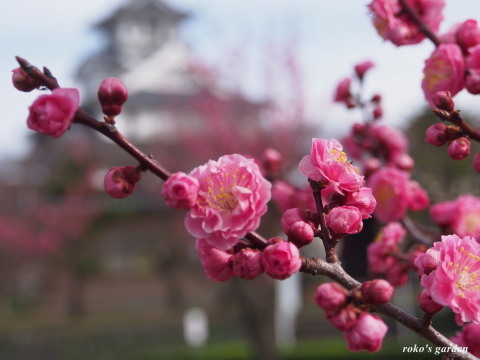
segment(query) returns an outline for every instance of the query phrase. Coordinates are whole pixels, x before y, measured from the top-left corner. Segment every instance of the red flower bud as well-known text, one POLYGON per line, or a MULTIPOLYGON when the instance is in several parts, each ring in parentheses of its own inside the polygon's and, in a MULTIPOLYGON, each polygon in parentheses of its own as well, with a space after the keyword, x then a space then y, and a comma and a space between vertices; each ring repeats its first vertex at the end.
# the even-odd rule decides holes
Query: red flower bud
POLYGON ((14 86, 17 90, 25 92, 29 92, 39 87, 40 85, 37 81, 28 75, 23 69, 19 67, 11 71, 13 72, 12 77, 12 82, 14 86))
POLYGON ((140 181, 140 173, 138 169, 133 166, 127 166, 125 167, 115 167, 109 170, 106 175, 104 179, 104 186, 105 192, 109 195, 114 198, 124 198, 128 196, 134 192, 136 182, 140 181))
POLYGON ((442 309, 443 306, 439 304, 434 301, 426 290, 423 290, 420 294, 418 298, 419 305, 422 311, 432 314, 434 314, 438 312, 442 309))
POLYGON ((437 123, 428 127, 426 131, 426 135, 425 142, 431 145, 436 146, 440 146, 444 145, 447 141, 447 130, 448 130, 447 126, 443 123, 437 123))
POLYGON ((433 102, 436 107, 436 108, 450 112, 454 110, 455 105, 451 95, 450 91, 438 91, 433 94, 432 99, 433 102))
POLYGON ((261 157, 261 162, 263 167, 267 173, 276 173, 281 169, 283 158, 281 154, 276 150, 272 148, 267 148, 263 153, 261 157))
POLYGON ((368 281, 363 284, 361 288, 362 296, 365 302, 372 305, 378 305, 383 304, 389 302, 392 297, 394 290, 393 286, 387 281, 382 279, 377 279, 372 281, 368 281))
POLYGON ((122 81, 116 78, 112 77, 103 80, 100 85, 98 91, 98 98, 102 108, 102 112, 109 117, 114 117, 119 114, 120 114, 122 105, 125 103, 128 97, 128 93, 126 88, 122 81))
POLYGON ((457 139, 450 142, 447 149, 450 156, 453 160, 461 160, 465 158, 469 155, 470 151, 470 143, 469 139, 464 137, 461 137, 457 139))

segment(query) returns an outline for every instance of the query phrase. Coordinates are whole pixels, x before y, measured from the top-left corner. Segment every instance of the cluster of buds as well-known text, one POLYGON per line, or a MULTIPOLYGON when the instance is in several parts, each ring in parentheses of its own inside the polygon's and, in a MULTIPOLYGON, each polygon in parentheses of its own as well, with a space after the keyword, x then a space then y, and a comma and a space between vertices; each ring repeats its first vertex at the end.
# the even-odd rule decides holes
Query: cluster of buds
POLYGON ((387 331, 387 327, 381 318, 368 312, 369 309, 373 306, 384 304, 390 301, 394 291, 393 287, 385 280, 373 280, 363 284, 361 288, 353 291, 348 291, 339 284, 331 282, 322 284, 317 288, 315 296, 315 301, 318 306, 323 309, 328 320, 338 329, 343 332, 349 349, 352 351, 366 350, 372 352, 378 351, 381 347, 383 339, 387 331))
MULTIPOLYGON (((459 112, 454 109, 455 105, 449 91, 439 91, 434 94, 433 98, 434 107, 433 111, 441 120, 453 123, 455 125, 447 125, 444 123, 436 123, 427 128, 425 141, 434 146, 440 146, 447 145, 447 152, 453 160, 464 160, 470 153, 471 147, 471 143, 469 138, 471 134, 468 131, 468 127, 462 118, 459 112)), ((476 154, 473 159, 473 167, 475 171, 480 172, 480 154, 476 154)))
POLYGON ((374 63, 368 60, 354 66, 354 71, 355 75, 352 77, 346 77, 339 82, 335 91, 333 100, 336 102, 342 103, 349 109, 351 109, 359 107, 364 109, 371 114, 371 118, 374 120, 380 119, 383 115, 383 109, 381 103, 381 95, 376 94, 368 101, 363 101, 359 95, 354 93, 352 86, 355 81, 359 87, 364 80, 365 75, 370 69, 374 67, 374 63))
POLYGON ((208 278, 214 281, 226 281, 235 276, 249 280, 257 277, 264 273, 274 279, 283 280, 298 272, 301 266, 300 256, 297 247, 293 244, 279 237, 269 239, 267 247, 261 249, 257 249, 250 247, 245 243, 241 242, 228 250, 222 250, 210 245, 205 239, 197 239, 196 246, 204 271, 208 278))

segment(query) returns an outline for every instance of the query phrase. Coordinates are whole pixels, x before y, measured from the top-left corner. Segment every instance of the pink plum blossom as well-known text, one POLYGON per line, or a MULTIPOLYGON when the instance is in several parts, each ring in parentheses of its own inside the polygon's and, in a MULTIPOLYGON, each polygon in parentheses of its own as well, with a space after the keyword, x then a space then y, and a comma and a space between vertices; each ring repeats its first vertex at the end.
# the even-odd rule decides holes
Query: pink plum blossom
POLYGON ((451 226, 454 233, 461 237, 467 236, 471 236, 479 240, 480 238, 480 198, 470 195, 465 195, 458 198, 455 203, 456 203, 454 214, 451 218, 451 226))
POLYGON ((374 214, 379 221, 386 223, 402 219, 406 214, 409 204, 408 190, 409 182, 409 176, 404 172, 392 167, 387 167, 381 169, 372 175, 369 181, 373 196, 376 198, 377 204, 374 214))
POLYGON ((346 301, 347 297, 347 290, 337 283, 333 282, 328 282, 322 284, 317 287, 315 295, 315 301, 318 306, 327 312, 337 312, 343 306, 346 301))
POLYGON ((456 336, 451 339, 454 343, 461 347, 467 347, 469 352, 476 356, 476 357, 480 357, 480 324, 470 323, 463 327, 461 332, 457 332, 456 336))
POLYGON ((421 254, 414 259, 414 264, 418 271, 419 276, 427 275, 437 268, 440 261, 440 255, 437 250, 433 248, 429 248, 424 254, 421 254))
POLYGON ((400 156, 406 152, 408 148, 408 141, 404 134, 400 131, 389 126, 382 124, 377 124, 371 127, 370 134, 384 153, 384 156, 387 162, 392 163, 400 156))
POLYGON ((199 189, 196 203, 188 212, 185 219, 185 225, 188 232, 196 238, 203 238, 211 245, 224 250, 231 249, 243 236, 259 227, 260 217, 267 211, 267 203, 270 199, 271 184, 262 176, 259 168, 252 159, 248 159, 238 154, 221 156, 216 162, 211 160, 207 163, 194 169, 188 176, 198 179, 199 189))
POLYGON ((104 178, 104 189, 107 194, 114 198, 124 198, 130 195, 134 192, 136 183, 140 180, 140 171, 134 166, 126 166, 124 167, 115 167, 110 169, 107 173, 104 178))
POLYGON ((375 352, 380 350, 382 345, 383 339, 388 329, 383 320, 379 317, 366 312, 362 312, 353 327, 344 333, 349 350, 354 351, 366 350, 370 352, 375 352))
POLYGON ((80 98, 78 90, 73 88, 55 88, 51 94, 40 95, 29 108, 29 115, 27 119, 27 124, 29 128, 38 132, 52 137, 57 138, 64 134, 69 128, 80 103, 80 98))
POLYGON ((206 275, 210 279, 214 281, 226 281, 234 275, 232 267, 233 261, 233 255, 229 252, 216 248, 208 244, 208 242, 204 239, 196 239, 196 248, 206 275))
POLYGON ((162 196, 165 198, 167 206, 179 209, 190 209, 196 203, 199 185, 196 178, 189 176, 182 172, 178 172, 171 175, 164 184, 161 191, 162 196))
POLYGON ((408 205, 410 210, 415 211, 421 211, 425 209, 429 206, 430 200, 428 195, 426 191, 421 186, 417 181, 410 181, 408 184, 408 205))
MULTIPOLYGON (((421 275, 421 283, 433 300, 437 303, 441 305, 450 307, 457 316, 457 322, 471 322, 480 323, 480 279, 477 275, 480 269, 480 244, 473 238, 468 236, 461 238, 456 235, 450 235, 446 236, 442 236, 442 240, 433 244, 433 249, 439 252, 439 260, 437 268, 428 274, 421 275)), ((416 262, 421 260, 422 255, 420 255, 416 262)))
POLYGON ((275 279, 283 280, 298 272, 302 264, 298 249, 294 244, 286 241, 280 241, 265 248, 262 253, 262 261, 266 274, 275 279))
POLYGON ((298 188, 293 186, 286 182, 280 180, 276 180, 273 185, 272 190, 272 198, 275 203, 278 207, 281 212, 285 212, 289 209, 294 208, 308 209, 309 210, 316 211, 316 207, 314 199, 311 188, 308 184, 302 188, 298 188))
POLYGON ((463 80, 465 68, 464 60, 462 52, 459 46, 455 44, 442 44, 436 48, 429 58, 425 62, 424 73, 424 77, 422 81, 422 88, 426 99, 432 108, 436 107, 431 97, 438 91, 449 91, 453 97, 464 88, 464 80, 463 80))
POLYGON ((359 173, 358 169, 349 162, 346 155, 343 151, 342 145, 335 139, 326 140, 314 138, 312 141, 311 153, 303 158, 300 163, 299 170, 303 175, 316 181, 322 181, 327 183, 333 187, 337 193, 351 192, 359 190, 365 180, 359 173))
POLYGON ((329 229, 335 234, 339 235, 346 234, 354 234, 359 232, 363 229, 362 215, 357 207, 351 206, 340 206, 332 209, 326 216, 326 224, 329 229))
MULTIPOLYGON (((416 44, 422 41, 425 37, 418 27, 402 9, 398 0, 374 0, 368 5, 372 15, 373 23, 378 33, 383 39, 388 40, 399 46, 403 45, 416 44)), ((443 18, 442 12, 445 5, 444 0, 406 0, 407 4, 419 15, 421 19, 433 32, 437 32, 440 24, 443 18)))
POLYGON ((244 279, 253 279, 261 275, 264 271, 261 259, 261 252, 258 250, 247 248, 242 249, 233 256, 233 271, 234 275, 244 279))
POLYGON ((441 226, 449 226, 455 214, 456 202, 454 201, 446 201, 435 204, 431 206, 429 212, 431 220, 437 224, 441 226))

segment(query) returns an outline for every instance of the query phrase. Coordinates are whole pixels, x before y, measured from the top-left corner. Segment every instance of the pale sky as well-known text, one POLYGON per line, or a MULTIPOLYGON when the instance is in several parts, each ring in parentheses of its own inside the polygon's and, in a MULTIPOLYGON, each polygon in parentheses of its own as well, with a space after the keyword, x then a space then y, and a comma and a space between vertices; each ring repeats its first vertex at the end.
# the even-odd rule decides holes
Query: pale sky
MULTIPOLYGON (((285 43, 293 37, 300 41, 296 48, 304 76, 304 83, 310 118, 320 123, 324 132, 329 135, 344 131, 356 119, 356 115, 331 102, 333 90, 340 79, 351 73, 353 64, 369 59, 378 64, 368 77, 367 90, 381 92, 384 98, 385 121, 400 127, 405 119, 421 109, 425 104, 420 87, 423 64, 433 49, 433 45, 426 41, 420 45, 397 48, 391 44, 382 41, 373 28, 366 9, 367 0, 166 0, 169 4, 192 13, 192 19, 185 24, 182 36, 197 54, 211 62, 220 61, 230 49, 237 49, 238 56, 254 53, 261 54, 263 63, 268 59, 264 50, 269 43, 285 43)), ((122 4, 125 0, 87 0, 80 2, 57 0, 15 0, 0 4, 0 43, 2 47, 0 62, 1 102, 0 160, 26 152, 29 131, 26 127, 27 108, 40 93, 20 93, 11 86, 11 70, 16 67, 14 56, 20 55, 36 65, 49 67, 63 87, 76 87, 73 77, 76 67, 88 55, 100 48, 101 40, 92 30, 91 25, 122 4)), ((480 1, 464 0, 448 0, 442 31, 453 24, 480 13, 480 1)), ((480 103, 473 95, 464 94, 457 102, 462 108, 474 111, 480 103)), ((247 78, 245 86, 255 89, 255 81, 247 78)))

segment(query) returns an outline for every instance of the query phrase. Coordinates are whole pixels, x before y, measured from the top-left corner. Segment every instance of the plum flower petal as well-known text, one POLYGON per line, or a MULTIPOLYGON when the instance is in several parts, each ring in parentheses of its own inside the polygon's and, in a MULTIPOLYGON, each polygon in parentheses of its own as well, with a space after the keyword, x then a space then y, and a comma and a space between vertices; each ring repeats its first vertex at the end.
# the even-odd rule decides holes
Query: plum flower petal
POLYGON ((270 199, 271 184, 262 176, 259 168, 254 161, 237 154, 221 156, 216 162, 211 160, 207 163, 194 169, 189 175, 198 180, 199 188, 196 202, 186 215, 185 224, 187 231, 196 238, 204 238, 210 245, 220 249, 226 250, 232 248, 243 236, 259 227, 260 217, 267 211, 267 203, 270 199))
POLYGON ((345 192, 351 192, 359 190, 365 180, 359 173, 358 169, 349 162, 341 144, 335 139, 326 140, 314 138, 312 144, 310 155, 305 156, 300 162, 299 169, 303 175, 316 181, 323 181, 332 186, 335 191, 341 194, 345 192))

